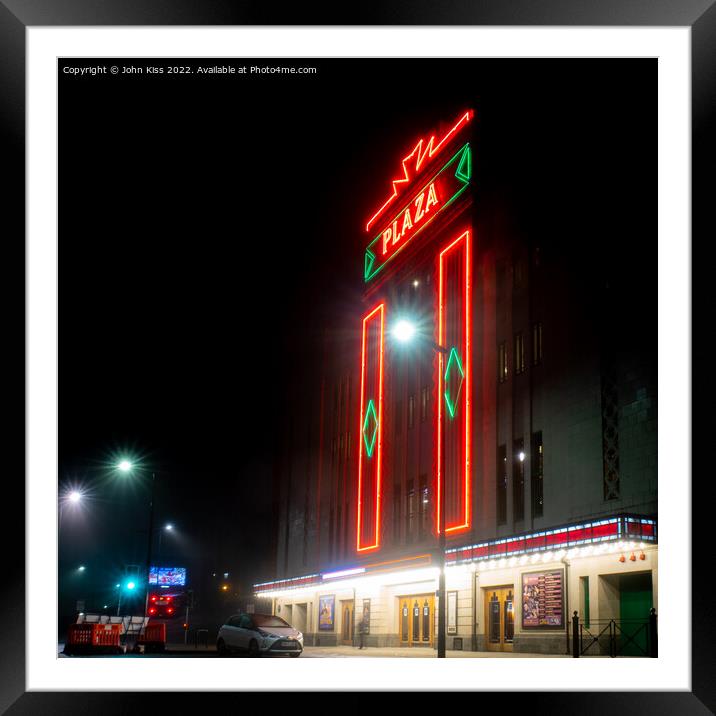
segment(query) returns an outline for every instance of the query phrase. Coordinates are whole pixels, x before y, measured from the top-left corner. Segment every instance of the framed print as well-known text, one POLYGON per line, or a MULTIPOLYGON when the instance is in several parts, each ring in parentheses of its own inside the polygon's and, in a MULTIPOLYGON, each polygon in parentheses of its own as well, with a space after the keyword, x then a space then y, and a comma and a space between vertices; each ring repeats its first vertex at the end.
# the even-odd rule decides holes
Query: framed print
POLYGON ((335 627, 335 595, 324 595, 319 598, 319 631, 333 631, 335 627))
POLYGON ((522 628, 536 628, 559 629, 564 628, 564 569, 551 571, 527 573, 522 573, 522 628))
POLYGON ((687 713, 713 709, 711 626, 696 582, 707 553, 702 513, 710 503, 705 482, 691 481, 691 250, 712 233, 714 59, 716 11, 709 0, 646 9, 629 1, 568 9, 552 4, 431 9, 422 5, 297 13, 293 7, 217 4, 191 9, 179 0, 161 8, 0 0, 0 67, 4 164, 13 181, 6 198, 8 265, 25 267, 25 485, 9 484, 8 503, 26 506, 26 569, 14 550, 3 595, 12 658, 4 660, 0 706, 12 713, 73 710, 79 690, 91 710, 130 709, 134 691, 257 689, 306 689, 509 690, 525 702, 550 689, 550 708, 618 712, 638 705, 687 713), (650 618, 658 619, 658 657, 573 660, 563 632, 573 625, 650 618), (215 659, 218 630, 239 623, 249 604, 301 643, 300 658, 243 659, 243 684, 232 681, 233 660, 215 659), (335 627, 336 600, 355 625, 367 615, 372 645, 359 655, 335 627), (93 658, 62 653, 70 638, 115 639, 119 654, 93 658), (458 635, 458 600, 463 651, 434 666, 440 634, 458 635), (504 628, 504 606, 520 602, 520 629, 504 628), (437 623, 438 576, 444 568, 446 623, 437 623), (401 639, 402 602, 421 609, 401 639), (500 603, 492 647, 485 599, 500 603), (162 628, 125 628, 155 614, 162 607, 162 628), (365 680, 336 656, 364 657, 365 680))
POLYGON ((447 634, 452 635, 457 634, 457 604, 458 594, 455 590, 447 593, 447 634))
POLYGON ((365 635, 370 635, 370 613, 371 599, 363 599, 362 603, 362 607, 363 623, 361 627, 365 635))

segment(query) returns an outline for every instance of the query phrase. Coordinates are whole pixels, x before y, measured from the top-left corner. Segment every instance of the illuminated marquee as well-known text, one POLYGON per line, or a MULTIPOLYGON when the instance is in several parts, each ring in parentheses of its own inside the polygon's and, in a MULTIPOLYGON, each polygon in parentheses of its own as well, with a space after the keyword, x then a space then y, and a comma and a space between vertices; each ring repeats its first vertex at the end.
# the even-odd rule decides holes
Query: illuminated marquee
POLYGON ((412 194, 410 199, 396 216, 384 226, 367 247, 364 262, 364 280, 369 281, 416 236, 436 218, 438 214, 452 204, 468 187, 471 177, 471 149, 469 144, 465 144, 417 191, 412 194))

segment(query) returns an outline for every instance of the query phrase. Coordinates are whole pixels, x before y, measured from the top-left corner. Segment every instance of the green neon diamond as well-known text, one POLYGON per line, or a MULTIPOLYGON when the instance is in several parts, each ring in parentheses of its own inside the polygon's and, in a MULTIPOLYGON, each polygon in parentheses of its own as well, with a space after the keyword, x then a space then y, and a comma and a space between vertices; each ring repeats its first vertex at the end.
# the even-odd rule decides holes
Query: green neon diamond
POLYGON ((458 167, 455 173, 455 176, 466 183, 470 181, 472 173, 471 150, 469 144, 464 147, 463 153, 459 161, 458 167))
POLYGON ((444 397, 450 417, 454 418, 456 413, 460 394, 465 375, 462 366, 461 361, 456 348, 454 346, 450 352, 444 376, 445 386, 444 397))
POLYGON ((366 249, 364 263, 364 278, 367 280, 371 273, 372 272, 375 259, 376 258, 374 253, 368 249, 366 249))
POLYGON ((374 404, 372 399, 370 399, 367 406, 362 431, 367 454, 369 458, 372 456, 376 440, 378 425, 378 420, 374 404))

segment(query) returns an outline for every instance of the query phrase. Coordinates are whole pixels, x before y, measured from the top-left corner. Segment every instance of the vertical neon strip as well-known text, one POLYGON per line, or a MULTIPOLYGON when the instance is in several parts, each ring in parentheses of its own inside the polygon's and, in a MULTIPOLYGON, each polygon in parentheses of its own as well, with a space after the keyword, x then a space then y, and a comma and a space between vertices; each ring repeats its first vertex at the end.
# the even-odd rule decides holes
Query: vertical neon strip
MULTIPOLYGON (((445 527, 446 534, 467 530, 471 525, 471 476, 470 472, 471 456, 471 401, 472 366, 471 361, 471 316, 470 312, 471 292, 471 270, 470 231, 467 230, 442 250, 439 257, 439 277, 438 298, 439 306, 438 329, 438 344, 445 347, 445 321, 446 306, 445 287, 445 258, 449 252, 462 243, 464 244, 464 274, 465 278, 463 298, 465 324, 464 329, 465 355, 464 365, 465 375, 464 393, 465 397, 464 448, 464 474, 463 478, 464 500, 464 518, 462 523, 445 527)), ((438 388, 437 471, 437 510, 436 521, 438 535, 443 528, 441 521, 442 482, 444 477, 442 473, 442 451, 443 407, 445 356, 440 351, 438 363, 438 388)))
POLYGON ((382 493, 381 477, 382 465, 383 390, 384 312, 384 305, 382 302, 366 315, 363 320, 361 359, 361 386, 359 432, 358 494, 357 505, 357 533, 356 548, 359 553, 378 549, 380 545, 380 525, 382 493), (379 345, 378 356, 378 394, 377 398, 378 408, 377 445, 374 454, 376 475, 375 480, 375 499, 374 532, 372 544, 362 545, 363 508, 363 481, 364 447, 363 432, 364 414, 366 402, 366 346, 369 323, 378 312, 380 316, 379 345))

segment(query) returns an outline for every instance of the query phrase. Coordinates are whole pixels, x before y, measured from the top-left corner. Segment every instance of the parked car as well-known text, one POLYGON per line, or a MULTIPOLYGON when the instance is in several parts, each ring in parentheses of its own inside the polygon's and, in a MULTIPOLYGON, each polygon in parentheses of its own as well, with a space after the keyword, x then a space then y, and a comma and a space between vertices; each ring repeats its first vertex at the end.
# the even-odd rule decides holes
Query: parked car
POLYGON ((299 657, 303 650, 303 634, 295 629, 280 617, 267 614, 239 614, 229 617, 219 631, 217 638, 217 651, 222 655, 237 651, 244 651, 253 656, 259 656, 263 654, 288 654, 293 657, 299 657))

